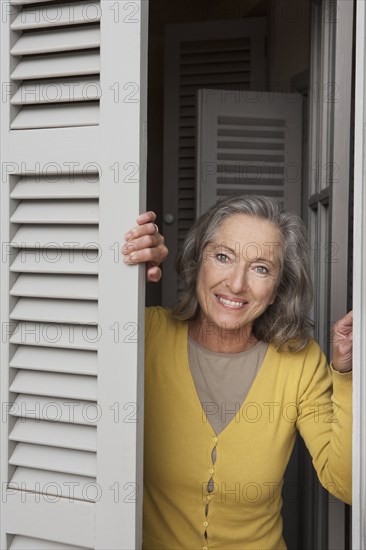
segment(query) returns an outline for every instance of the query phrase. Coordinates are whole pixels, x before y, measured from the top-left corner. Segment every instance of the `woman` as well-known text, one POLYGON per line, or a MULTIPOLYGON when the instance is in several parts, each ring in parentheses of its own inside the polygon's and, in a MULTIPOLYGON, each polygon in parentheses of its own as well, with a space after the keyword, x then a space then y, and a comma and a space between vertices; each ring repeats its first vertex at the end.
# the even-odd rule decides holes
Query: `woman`
MULTIPOLYGON (((334 496, 351 503, 351 467, 352 315, 348 314, 334 326, 333 361, 329 367, 319 347, 309 336, 310 326, 306 316, 311 302, 311 288, 304 225, 297 216, 283 211, 270 199, 251 197, 232 197, 217 204, 199 219, 187 236, 177 264, 181 287, 180 299, 172 312, 159 307, 147 309, 146 328, 144 518, 144 549, 283 549, 281 510, 283 477, 298 429, 310 452, 320 481, 334 496)), ((133 230, 129 243, 136 251, 132 262, 138 262, 147 254, 159 261, 163 255, 163 244, 158 233, 147 242, 146 233, 156 230, 148 223, 133 230)), ((154 278, 161 276, 154 265, 154 278)))

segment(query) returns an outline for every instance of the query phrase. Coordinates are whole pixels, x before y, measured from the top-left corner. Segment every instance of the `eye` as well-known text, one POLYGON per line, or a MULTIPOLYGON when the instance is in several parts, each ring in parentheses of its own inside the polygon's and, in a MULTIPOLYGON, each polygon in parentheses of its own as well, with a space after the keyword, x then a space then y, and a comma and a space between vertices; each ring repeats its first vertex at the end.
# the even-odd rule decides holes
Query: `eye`
POLYGON ((216 259, 221 263, 227 263, 227 262, 229 259, 227 255, 222 253, 218 253, 217 255, 216 253, 216 259))
POLYGON ((268 268, 262 265, 260 265, 255 267, 256 272, 263 275, 267 275, 269 272, 268 268))

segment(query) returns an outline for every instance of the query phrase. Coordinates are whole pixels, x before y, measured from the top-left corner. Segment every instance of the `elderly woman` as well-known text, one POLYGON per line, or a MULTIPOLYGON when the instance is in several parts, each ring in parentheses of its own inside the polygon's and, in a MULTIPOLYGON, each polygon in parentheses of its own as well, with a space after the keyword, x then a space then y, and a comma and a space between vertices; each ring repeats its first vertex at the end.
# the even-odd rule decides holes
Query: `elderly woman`
MULTIPOLYGON (((331 493, 346 502, 351 503, 351 463, 352 317, 350 313, 336 324, 333 341, 333 361, 329 367, 319 345, 309 337, 310 324, 307 317, 311 301, 311 287, 304 225, 298 217, 283 210, 270 199, 253 197, 232 197, 215 205, 197 221, 187 236, 177 262, 181 291, 177 306, 171 311, 158 307, 146 308, 146 329, 144 520, 143 549, 150 549, 284 549, 281 514, 283 477, 298 430, 307 445, 320 481, 331 493)), ((153 214, 145 214, 127 238, 135 250, 128 262, 137 263, 149 258, 156 261, 149 266, 150 280, 157 280, 160 275, 157 265, 164 255, 161 236, 147 237, 152 231, 153 214)))

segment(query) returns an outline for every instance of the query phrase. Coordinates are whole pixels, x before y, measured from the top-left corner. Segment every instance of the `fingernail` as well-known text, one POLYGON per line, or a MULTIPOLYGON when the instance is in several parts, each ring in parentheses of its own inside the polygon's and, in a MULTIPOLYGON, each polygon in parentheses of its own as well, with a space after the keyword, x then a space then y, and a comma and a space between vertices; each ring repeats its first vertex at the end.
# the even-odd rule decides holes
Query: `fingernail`
POLYGON ((126 233, 124 237, 126 239, 124 240, 129 240, 131 237, 131 233, 129 232, 127 233, 126 233))
POLYGON ((125 256, 123 260, 125 263, 130 263, 131 261, 131 260, 130 256, 125 256))

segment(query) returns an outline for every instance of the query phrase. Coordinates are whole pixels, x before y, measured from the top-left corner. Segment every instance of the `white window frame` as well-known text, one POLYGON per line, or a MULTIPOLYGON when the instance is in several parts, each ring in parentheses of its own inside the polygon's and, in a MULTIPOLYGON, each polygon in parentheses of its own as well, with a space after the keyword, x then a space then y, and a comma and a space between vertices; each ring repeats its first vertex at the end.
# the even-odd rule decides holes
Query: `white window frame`
MULTIPOLYGON (((348 210, 349 198, 351 129, 352 70, 353 3, 340 0, 313 1, 312 32, 310 114, 309 173, 308 210, 310 241, 313 246, 315 284, 314 317, 316 321, 316 338, 326 353, 330 351, 330 325, 347 312, 349 246, 348 229, 348 210)), ((346 504, 332 497, 327 498, 323 490, 317 492, 319 513, 317 517, 319 524, 317 530, 319 548, 343 550, 346 546, 346 504)))
POLYGON ((353 445, 353 505, 352 528, 352 546, 356 549, 365 548, 366 542, 366 378, 365 374, 366 358, 366 342, 365 338, 366 316, 366 235, 366 192, 365 188, 366 170, 365 162, 366 148, 365 132, 366 116, 366 59, 365 55, 366 41, 366 6, 364 0, 357 0, 356 7, 356 72, 355 95, 355 147, 354 170, 354 253, 353 286, 354 318, 353 341, 353 445))

